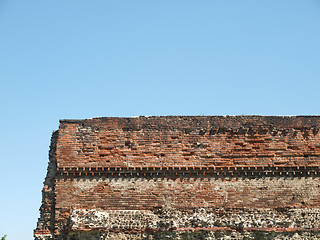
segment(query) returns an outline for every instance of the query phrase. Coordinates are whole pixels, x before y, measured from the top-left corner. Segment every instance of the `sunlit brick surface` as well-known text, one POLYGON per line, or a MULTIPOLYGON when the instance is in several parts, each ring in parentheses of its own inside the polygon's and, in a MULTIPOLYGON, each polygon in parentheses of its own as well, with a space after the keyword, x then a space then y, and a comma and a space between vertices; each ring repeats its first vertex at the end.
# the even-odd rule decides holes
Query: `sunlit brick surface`
POLYGON ((100 118, 84 120, 62 120, 58 131, 53 134, 49 157, 48 173, 44 185, 41 213, 35 233, 36 239, 120 239, 160 239, 164 238, 177 239, 226 239, 234 233, 234 239, 257 239, 261 235, 267 239, 287 239, 294 236, 298 239, 318 239, 320 228, 319 224, 320 188, 319 172, 320 158, 320 117, 315 116, 305 117, 219 116, 197 117, 148 117, 126 118, 100 118))

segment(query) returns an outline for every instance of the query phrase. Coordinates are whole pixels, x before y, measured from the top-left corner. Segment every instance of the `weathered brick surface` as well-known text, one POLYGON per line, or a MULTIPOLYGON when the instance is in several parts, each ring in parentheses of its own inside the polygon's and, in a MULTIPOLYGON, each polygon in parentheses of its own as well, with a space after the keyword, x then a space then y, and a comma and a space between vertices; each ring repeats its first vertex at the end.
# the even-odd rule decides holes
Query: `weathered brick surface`
POLYGON ((166 238, 177 239, 197 239, 195 235, 183 232, 200 231, 198 238, 207 239, 225 239, 217 237, 221 231, 227 236, 236 231, 238 235, 237 239, 254 239, 256 232, 264 232, 266 239, 285 239, 289 236, 304 239, 303 235, 315 240, 319 233, 320 183, 319 173, 320 157, 320 116, 303 117, 232 116, 228 117, 210 116, 208 117, 149 117, 127 118, 100 118, 84 120, 62 120, 58 132, 53 136, 48 174, 43 192, 43 202, 41 214, 35 234, 37 239, 89 239, 82 232, 89 230, 96 239, 158 239, 166 238), (123 221, 128 225, 112 224, 113 214, 122 211, 137 211, 137 216, 123 221), (190 225, 190 215, 188 211, 194 211, 200 216, 190 225), (300 216, 300 221, 296 219, 293 215, 300 216), (272 232, 281 232, 272 236, 272 232), (203 214, 196 211, 203 209, 203 214))
POLYGON ((58 167, 121 166, 125 167, 138 166, 206 166, 210 165, 221 166, 238 166, 247 165, 251 166, 268 165, 284 166, 291 165, 318 165, 320 157, 320 134, 318 134, 320 127, 320 118, 316 117, 242 117, 151 117, 129 118, 103 118, 78 121, 62 120, 60 126, 57 152, 58 162, 58 167))
POLYGON ((236 179, 198 178, 193 178, 178 179, 157 178, 153 179, 139 178, 111 178, 101 179, 93 178, 78 180, 80 179, 70 179, 57 181, 55 189, 56 193, 56 208, 61 208, 70 206, 74 206, 80 208, 117 209, 126 210, 137 209, 142 210, 163 207, 171 207, 179 209, 187 209, 200 207, 251 208, 273 208, 296 207, 320 207, 320 178, 291 178, 283 177, 252 179, 236 179))

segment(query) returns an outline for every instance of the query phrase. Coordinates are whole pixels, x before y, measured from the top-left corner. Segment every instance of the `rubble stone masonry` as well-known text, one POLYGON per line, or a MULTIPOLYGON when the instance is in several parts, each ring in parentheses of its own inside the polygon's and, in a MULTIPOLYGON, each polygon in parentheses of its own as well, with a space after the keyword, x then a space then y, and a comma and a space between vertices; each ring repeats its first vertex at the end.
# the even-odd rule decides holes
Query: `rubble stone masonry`
POLYGON ((106 118, 96 118, 84 120, 61 120, 59 130, 53 133, 49 155, 48 171, 44 184, 42 205, 40 209, 40 216, 34 235, 36 240, 139 239, 320 239, 320 116, 303 116, 285 117, 263 116, 167 116, 162 117, 106 118))

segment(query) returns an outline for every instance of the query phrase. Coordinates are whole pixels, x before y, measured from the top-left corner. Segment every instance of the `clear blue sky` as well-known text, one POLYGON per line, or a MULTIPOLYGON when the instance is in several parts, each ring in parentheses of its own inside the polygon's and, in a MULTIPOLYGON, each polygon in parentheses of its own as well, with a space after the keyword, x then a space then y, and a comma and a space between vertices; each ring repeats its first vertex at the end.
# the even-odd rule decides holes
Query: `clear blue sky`
POLYGON ((249 114, 274 115, 318 115, 320 111, 320 2, 316 0, 260 0, 231 0, 227 1, 207 0, 200 1, 178 0, 151 1, 65 0, 46 1, 42 0, 0 0, 0 122, 1 126, 0 145, 1 172, 0 179, 0 236, 8 233, 8 240, 30 240, 38 218, 41 201, 41 191, 47 167, 49 143, 52 131, 58 128, 58 120, 64 118, 87 118, 103 116, 162 115, 226 115, 249 114))

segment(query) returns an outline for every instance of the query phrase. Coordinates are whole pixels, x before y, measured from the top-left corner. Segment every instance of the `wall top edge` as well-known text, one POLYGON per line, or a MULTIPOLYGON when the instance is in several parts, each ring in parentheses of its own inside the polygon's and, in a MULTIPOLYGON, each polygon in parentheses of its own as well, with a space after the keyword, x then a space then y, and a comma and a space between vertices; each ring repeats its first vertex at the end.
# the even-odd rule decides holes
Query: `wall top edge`
POLYGON ((161 129, 172 128, 176 129, 197 128, 219 127, 218 128, 224 127, 233 129, 237 129, 241 127, 248 128, 254 126, 272 126, 276 128, 301 128, 320 127, 320 115, 300 116, 273 116, 251 115, 239 115, 237 116, 150 116, 128 117, 102 117, 87 119, 60 119, 60 125, 62 126, 72 124, 90 126, 104 127, 113 129, 117 128, 141 129, 161 129))
POLYGON ((87 121, 94 120, 105 121, 113 119, 167 119, 205 119, 209 118, 226 119, 239 119, 243 118, 250 119, 287 119, 304 118, 308 119, 309 118, 316 118, 320 119, 320 115, 173 115, 168 115, 166 116, 142 116, 120 117, 97 117, 85 119, 59 119, 60 123, 79 123, 87 121))

